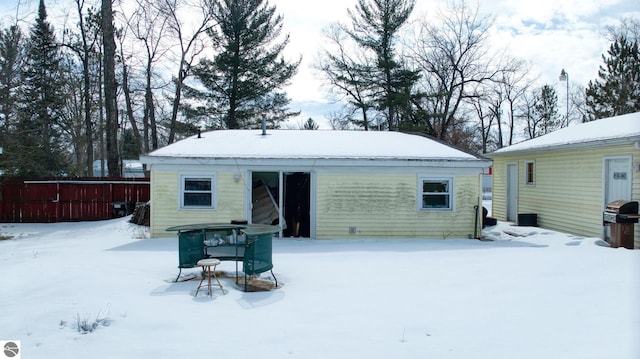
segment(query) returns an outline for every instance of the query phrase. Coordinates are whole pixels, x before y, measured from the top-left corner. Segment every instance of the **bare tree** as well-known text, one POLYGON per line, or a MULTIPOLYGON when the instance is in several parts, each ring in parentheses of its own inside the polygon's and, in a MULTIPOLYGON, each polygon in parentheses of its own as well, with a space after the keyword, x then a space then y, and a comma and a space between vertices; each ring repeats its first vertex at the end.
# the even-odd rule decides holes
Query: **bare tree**
POLYGON ((492 131, 494 123, 500 121, 500 106, 495 106, 495 104, 501 102, 501 95, 494 102, 489 93, 478 93, 476 96, 469 99, 470 104, 474 109, 478 119, 478 126, 481 136, 482 153, 487 153, 489 145, 493 138, 492 131))
POLYGON ((452 4, 447 12, 440 13, 440 24, 422 21, 415 43, 411 46, 413 59, 416 65, 422 72, 422 80, 417 83, 424 95, 413 100, 418 121, 426 133, 446 142, 462 117, 459 113, 466 99, 475 96, 474 91, 478 84, 499 80, 502 69, 491 64, 500 63, 498 56, 490 51, 488 40, 492 20, 488 17, 480 17, 477 9, 472 9, 462 0, 452 4))
POLYGON ((137 9, 127 21, 127 26, 131 29, 132 33, 142 46, 145 56, 143 61, 144 65, 144 69, 145 87, 143 124, 144 136, 144 149, 146 152, 159 148, 158 135, 154 94, 155 87, 154 82, 155 68, 156 64, 167 52, 168 48, 162 40, 167 31, 169 19, 155 5, 156 2, 151 0, 137 0, 137 9))
POLYGON ((349 109, 343 108, 343 109, 329 113, 326 117, 330 125, 333 130, 348 130, 353 129, 353 125, 355 121, 352 118, 353 113, 353 109, 349 109))
POLYGON ((198 0, 194 2, 189 2, 185 0, 162 0, 155 3, 161 13, 168 18, 168 30, 178 40, 179 48, 177 74, 173 80, 175 87, 172 102, 171 114, 169 121, 169 128, 168 143, 173 143, 175 140, 178 120, 177 119, 185 80, 191 75, 191 69, 199 55, 204 51, 207 37, 203 36, 206 32, 214 23, 213 13, 209 9, 209 0, 198 0), (186 12, 188 12, 188 27, 184 21, 186 12))
POLYGON ((620 20, 620 23, 617 25, 611 25, 606 27, 606 33, 605 35, 608 40, 613 43, 621 36, 623 36, 630 42, 640 42, 640 19, 636 18, 628 17, 620 20))
POLYGON ((86 149, 88 141, 86 133, 86 101, 84 88, 86 84, 83 68, 73 61, 73 57, 69 56, 62 63, 62 69, 61 74, 62 80, 62 87, 58 91, 65 93, 66 97, 63 108, 59 115, 58 122, 61 128, 62 136, 69 139, 66 151, 73 157, 71 173, 93 176, 93 162, 90 163, 90 173, 87 169, 86 149))
POLYGON ((93 127, 94 121, 93 114, 95 109, 92 89, 94 87, 91 71, 94 62, 99 61, 97 47, 99 45, 100 29, 100 14, 91 8, 86 9, 85 15, 85 0, 75 0, 75 9, 77 13, 78 20, 77 27, 78 32, 73 32, 69 29, 64 31, 65 38, 62 43, 75 54, 80 61, 82 69, 82 88, 81 86, 82 98, 81 100, 83 107, 82 111, 84 120, 85 152, 85 161, 86 168, 85 172, 87 176, 93 176, 94 146, 94 131, 93 127))
POLYGON ((588 115, 585 98, 585 93, 586 89, 583 85, 572 83, 571 85, 569 97, 570 97, 569 103, 570 105, 569 111, 570 121, 582 122, 586 119, 588 115))
MULTIPOLYGON (((533 83, 533 81, 528 79, 530 68, 523 60, 517 59, 512 59, 507 71, 503 71, 500 85, 504 94, 504 98, 507 114, 507 125, 509 130, 507 140, 508 147, 513 144, 515 130, 517 125, 516 117, 517 104, 522 98, 533 83)), ((500 139, 499 148, 504 147, 504 138, 502 128, 499 127, 499 134, 500 139)))
POLYGON ((120 42, 120 61, 122 68, 122 90, 124 97, 125 112, 130 126, 131 126, 131 133, 135 143, 134 147, 137 148, 137 152, 141 153, 143 149, 143 145, 144 141, 138 127, 134 112, 134 106, 133 91, 130 82, 130 76, 131 78, 128 61, 131 56, 125 55, 124 48, 124 42, 127 37, 127 29, 126 27, 122 29, 118 38, 120 42))

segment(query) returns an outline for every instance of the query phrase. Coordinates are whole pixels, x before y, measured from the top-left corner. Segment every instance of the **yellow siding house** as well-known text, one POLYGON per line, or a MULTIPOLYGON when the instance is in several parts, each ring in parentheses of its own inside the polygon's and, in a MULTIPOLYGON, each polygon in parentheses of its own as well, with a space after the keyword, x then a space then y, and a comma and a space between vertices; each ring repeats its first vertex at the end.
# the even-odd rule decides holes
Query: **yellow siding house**
MULTIPOLYGON (((539 226, 572 234, 607 239, 608 231, 603 225, 602 214, 606 204, 616 200, 640 201, 640 112, 566 127, 543 136, 498 150, 489 155, 493 160, 493 192, 492 215, 499 220, 518 222, 518 214, 536 214, 539 226)), ((635 249, 639 246, 640 233, 639 226, 635 225, 635 249)))
POLYGON ((195 135, 148 154, 140 159, 151 173, 151 229, 153 237, 167 237, 165 229, 172 226, 197 223, 226 223, 237 220, 245 220, 250 223, 276 224, 283 228, 279 236, 322 239, 341 238, 462 238, 481 235, 481 175, 490 166, 489 162, 422 136, 392 132, 267 130, 220 130, 195 135))

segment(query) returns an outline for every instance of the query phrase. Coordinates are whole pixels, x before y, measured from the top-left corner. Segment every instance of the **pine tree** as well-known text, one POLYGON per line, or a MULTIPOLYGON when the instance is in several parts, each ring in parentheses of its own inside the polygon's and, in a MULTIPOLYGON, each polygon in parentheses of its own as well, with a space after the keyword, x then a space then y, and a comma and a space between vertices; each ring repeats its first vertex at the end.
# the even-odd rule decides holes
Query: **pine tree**
POLYGON ((316 130, 320 127, 319 126, 312 118, 308 118, 306 122, 303 125, 303 129, 306 130, 316 130))
POLYGON ((584 120, 589 121, 640 111, 640 53, 637 41, 630 42, 623 36, 619 36, 609 47, 608 56, 602 55, 604 66, 601 65, 598 74, 598 79, 589 82, 586 94, 587 116, 584 120))
POLYGON ((14 25, 0 31, 0 142, 5 133, 10 130, 15 121, 17 93, 21 83, 20 76, 20 70, 24 56, 24 41, 22 32, 18 26, 14 25))
POLYGON ((12 168, 6 168, 11 173, 29 176, 52 176, 66 173, 67 165, 64 150, 65 146, 60 135, 60 127, 58 121, 64 102, 64 97, 60 90, 63 86, 61 85, 60 48, 53 31, 52 27, 48 21, 44 0, 40 0, 38 16, 31 30, 26 49, 26 61, 22 72, 23 80, 22 94, 18 112, 18 122, 16 130, 12 137, 16 140, 14 146, 8 150, 7 156, 13 157, 12 168))
POLYGON ((204 59, 193 69, 193 73, 206 90, 200 90, 190 87, 185 90, 186 98, 204 105, 197 107, 192 106, 186 109, 185 114, 190 117, 198 117, 209 120, 211 127, 233 129, 250 127, 259 122, 259 113, 268 112, 272 121, 279 121, 296 114, 286 111, 290 100, 277 90, 287 84, 297 70, 300 61, 290 63, 285 60, 282 53, 289 41, 289 36, 279 39, 282 30, 283 18, 275 13, 275 7, 271 7, 266 0, 214 0, 209 7, 219 25, 208 32, 217 53, 212 59, 204 59))
POLYGON ((526 130, 529 138, 535 138, 552 132, 560 128, 562 123, 561 118, 558 112, 557 95, 553 87, 548 85, 544 85, 535 96, 530 107, 530 116, 527 116, 527 126, 526 130))
POLYGON ((558 112, 558 99, 557 94, 554 88, 548 85, 542 87, 540 95, 540 100, 534 109, 534 113, 537 114, 541 121, 542 127, 542 134, 548 134, 560 128, 562 123, 561 118, 558 112))
POLYGON ((122 145, 122 159, 138 159, 140 155, 141 150, 136 137, 134 130, 128 128, 123 131, 122 140, 121 139, 122 145))
POLYGON ((352 26, 347 32, 352 39, 361 47, 375 54, 375 64, 366 70, 369 75, 366 80, 370 87, 374 87, 375 96, 378 109, 385 114, 387 129, 392 130, 397 130, 400 124, 400 118, 404 110, 408 107, 411 96, 411 89, 419 78, 419 72, 410 70, 398 58, 395 48, 395 38, 401 28, 405 25, 415 6, 415 0, 359 0, 354 10, 349 10, 352 26))
MULTIPOLYGON (((15 130, 17 119, 17 109, 18 93, 20 89, 21 79, 20 69, 24 60, 24 40, 23 35, 19 27, 14 25, 0 32, 0 145, 6 153, 11 154, 11 148, 16 146, 12 134, 15 130)), ((9 173, 14 167, 15 160, 12 156, 2 155, 0 158, 0 167, 5 173, 9 173)))

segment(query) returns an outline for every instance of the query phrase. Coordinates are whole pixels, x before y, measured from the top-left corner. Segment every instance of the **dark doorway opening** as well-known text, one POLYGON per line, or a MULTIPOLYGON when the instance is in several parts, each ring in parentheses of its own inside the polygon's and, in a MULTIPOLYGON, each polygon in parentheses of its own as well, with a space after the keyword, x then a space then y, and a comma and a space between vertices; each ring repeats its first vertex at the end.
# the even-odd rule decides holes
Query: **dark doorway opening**
POLYGON ((311 234, 310 195, 310 173, 302 172, 283 172, 280 178, 280 172, 252 172, 252 193, 251 224, 264 224, 281 225, 283 237, 293 237, 310 238, 311 234), (280 212, 284 222, 280 224, 280 212), (282 204, 279 200, 282 195, 282 204), (282 184, 279 182, 282 177, 282 184))
POLYGON ((283 237, 297 237, 310 238, 310 173, 300 172, 294 172, 292 173, 283 173, 283 180, 284 184, 283 189, 283 215, 286 222, 286 228, 283 228, 283 237))

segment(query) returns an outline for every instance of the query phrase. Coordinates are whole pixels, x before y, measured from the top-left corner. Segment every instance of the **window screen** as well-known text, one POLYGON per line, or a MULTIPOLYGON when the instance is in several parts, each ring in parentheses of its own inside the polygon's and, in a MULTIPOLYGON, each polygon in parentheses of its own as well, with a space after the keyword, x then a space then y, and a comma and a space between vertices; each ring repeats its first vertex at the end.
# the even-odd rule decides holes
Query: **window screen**
POLYGON ((213 208, 213 184, 214 182, 212 177, 183 177, 182 207, 200 207, 213 208))
POLYGON ((422 201, 421 209, 451 209, 451 179, 422 179, 421 199, 422 201))

